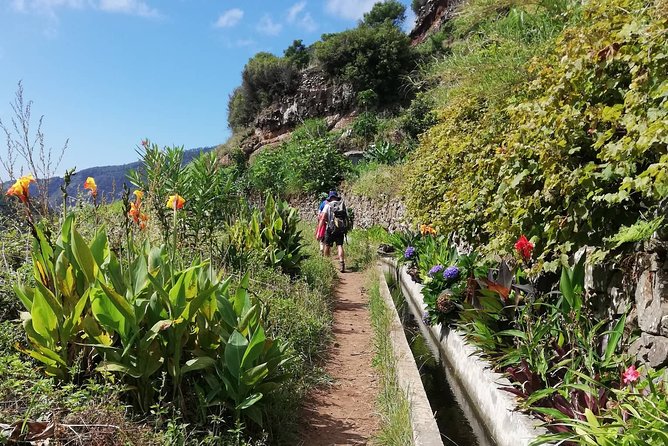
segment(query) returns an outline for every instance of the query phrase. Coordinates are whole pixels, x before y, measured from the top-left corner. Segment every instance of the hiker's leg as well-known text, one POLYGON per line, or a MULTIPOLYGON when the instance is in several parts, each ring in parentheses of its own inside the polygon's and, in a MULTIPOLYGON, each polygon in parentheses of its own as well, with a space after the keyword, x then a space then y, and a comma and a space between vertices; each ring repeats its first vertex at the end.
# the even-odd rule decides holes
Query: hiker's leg
POLYGON ((338 260, 342 262, 344 262, 345 261, 344 256, 344 252, 343 245, 338 245, 337 248, 338 256, 338 260))

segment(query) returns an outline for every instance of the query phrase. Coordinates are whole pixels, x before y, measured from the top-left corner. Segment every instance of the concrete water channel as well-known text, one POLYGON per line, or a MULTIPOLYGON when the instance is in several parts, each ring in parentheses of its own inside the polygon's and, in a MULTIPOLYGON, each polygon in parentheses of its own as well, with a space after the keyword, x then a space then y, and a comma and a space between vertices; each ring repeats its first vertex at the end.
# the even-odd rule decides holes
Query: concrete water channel
POLYGON ((398 329, 405 340, 394 342, 397 333, 391 334, 398 364, 398 382, 407 393, 411 404, 411 417, 414 433, 414 445, 455 446, 526 446, 538 435, 544 432, 537 421, 515 410, 515 402, 512 395, 498 388, 511 384, 501 375, 493 372, 485 361, 479 358, 474 349, 456 332, 440 326, 426 326, 421 319, 424 307, 421 292, 421 285, 414 283, 402 268, 397 267, 393 260, 383 258, 379 263, 381 291, 387 305, 395 307, 398 329), (414 368, 414 373, 405 369, 414 368), (412 362, 406 359, 410 354, 412 362))

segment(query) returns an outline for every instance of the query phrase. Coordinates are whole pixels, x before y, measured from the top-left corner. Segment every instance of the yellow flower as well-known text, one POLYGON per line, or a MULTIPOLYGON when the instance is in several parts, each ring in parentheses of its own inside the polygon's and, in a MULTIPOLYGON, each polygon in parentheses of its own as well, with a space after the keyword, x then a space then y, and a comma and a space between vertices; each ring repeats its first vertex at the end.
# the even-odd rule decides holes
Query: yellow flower
POLYGON ((180 209, 184 206, 185 202, 184 198, 177 194, 170 196, 166 204, 166 208, 170 208, 175 210, 180 209))
POLYGON ((20 178, 10 187, 6 193, 7 196, 15 196, 19 198, 22 202, 26 203, 29 195, 29 185, 36 182, 32 175, 27 175, 20 178))
POLYGON ((92 196, 96 198, 97 192, 97 187, 95 181, 93 177, 88 177, 85 182, 83 187, 86 189, 90 190, 92 196))
POLYGON ((133 195, 135 195, 137 201, 141 201, 142 200, 144 196, 144 192, 140 190, 135 190, 133 193, 133 195))

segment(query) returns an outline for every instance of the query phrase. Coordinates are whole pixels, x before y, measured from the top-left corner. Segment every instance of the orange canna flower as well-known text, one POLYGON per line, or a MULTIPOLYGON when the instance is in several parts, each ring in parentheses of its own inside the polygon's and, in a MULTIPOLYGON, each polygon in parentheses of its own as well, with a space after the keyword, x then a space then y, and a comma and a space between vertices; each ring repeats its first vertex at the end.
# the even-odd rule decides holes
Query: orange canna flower
POLYGON ((135 223, 139 223, 140 211, 138 206, 133 202, 131 202, 130 205, 131 208, 128 212, 128 216, 132 218, 135 223))
POLYGON ((140 213, 139 218, 139 226, 140 230, 144 230, 146 228, 148 219, 148 215, 144 213, 140 213))
POLYGON ((19 198, 23 203, 27 202, 29 195, 29 185, 36 182, 32 175, 28 175, 20 178, 10 187, 6 193, 7 196, 15 196, 19 198))
POLYGON ((84 186, 84 189, 90 190, 92 196, 95 197, 97 196, 97 186, 93 177, 88 177, 85 182, 83 188, 84 186))
POLYGON ((185 203, 185 199, 176 193, 175 195, 170 196, 166 204, 166 208, 171 208, 175 210, 180 209, 182 209, 185 203))
POLYGON ((436 235, 437 233, 436 229, 429 225, 422 224, 421 226, 420 224, 420 233, 423 235, 436 235))

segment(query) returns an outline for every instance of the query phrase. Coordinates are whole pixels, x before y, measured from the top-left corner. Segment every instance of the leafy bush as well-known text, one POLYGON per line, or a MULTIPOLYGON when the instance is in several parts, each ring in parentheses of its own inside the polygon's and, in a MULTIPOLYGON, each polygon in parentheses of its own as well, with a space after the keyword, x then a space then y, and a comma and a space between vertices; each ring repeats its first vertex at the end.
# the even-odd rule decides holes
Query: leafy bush
POLYGON ((434 110, 434 101, 426 94, 422 93, 417 95, 411 102, 410 106, 401 117, 401 129, 409 136, 414 139, 437 123, 436 114, 434 110))
POLYGON ((302 40, 294 40, 292 44, 284 51, 284 57, 292 63, 295 67, 300 69, 304 68, 308 65, 310 60, 310 56, 308 48, 303 44, 302 40))
POLYGON ((291 93, 297 85, 298 79, 298 74, 295 68, 289 60, 275 56, 271 53, 261 52, 251 58, 246 64, 242 73, 242 85, 249 98, 252 102, 263 106, 267 105, 279 96, 291 93))
POLYGON ((362 25, 373 26, 379 26, 381 25, 390 24, 396 27, 400 27, 406 18, 405 12, 406 8, 402 3, 396 0, 385 0, 380 2, 375 3, 370 11, 364 14, 362 21, 362 25))
POLYGON ((283 196, 299 193, 316 193, 329 190, 336 187, 343 179, 345 174, 350 168, 350 162, 337 150, 333 136, 314 137, 310 135, 321 135, 324 130, 318 123, 312 123, 304 126, 296 131, 291 141, 276 149, 267 149, 256 155, 249 169, 250 181, 254 189, 262 193, 283 196))
POLYGON ((264 207, 260 209, 249 210, 238 215, 235 221, 227 226, 224 237, 224 260, 229 264, 239 268, 247 267, 254 256, 260 258, 269 268, 280 268, 283 272, 294 275, 300 270, 301 262, 305 257, 302 251, 302 238, 299 226, 300 220, 296 210, 282 201, 275 201, 272 196, 268 194, 264 207))
POLYGON ((364 157, 368 162, 391 165, 400 162, 403 158, 404 154, 399 145, 393 143, 389 141, 378 141, 375 143, 370 145, 364 153, 364 157))
POLYGON ((264 52, 256 53, 247 63, 242 72, 242 85, 234 90, 228 101, 228 123, 231 129, 241 128, 251 124, 258 111, 272 102, 279 97, 293 92, 298 85, 299 77, 297 69, 298 65, 293 64, 292 59, 297 58, 298 63, 304 55, 295 49, 294 54, 291 50, 291 58, 280 58, 270 53, 264 52))
POLYGON ((390 24, 386 23, 378 26, 362 26, 340 33, 323 36, 323 40, 314 44, 314 55, 327 73, 336 78, 351 83, 357 91, 373 89, 384 102, 388 102, 400 96, 404 92, 402 77, 413 68, 413 60, 408 37, 401 30, 390 24))
POLYGON ((227 116, 229 126, 233 131, 237 131, 242 128, 250 125, 253 121, 258 111, 258 105, 252 101, 249 94, 245 91, 243 85, 234 89, 228 100, 227 108, 228 118, 227 116))
POLYGON ((378 132, 379 126, 379 120, 377 115, 372 112, 365 111, 355 118, 351 126, 351 133, 353 136, 362 140, 364 144, 368 144, 375 136, 378 132))

